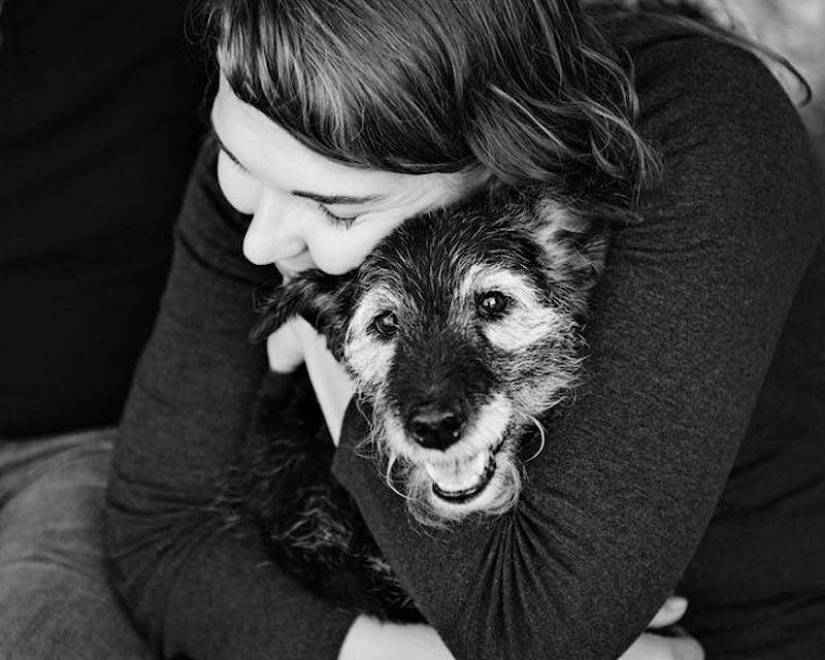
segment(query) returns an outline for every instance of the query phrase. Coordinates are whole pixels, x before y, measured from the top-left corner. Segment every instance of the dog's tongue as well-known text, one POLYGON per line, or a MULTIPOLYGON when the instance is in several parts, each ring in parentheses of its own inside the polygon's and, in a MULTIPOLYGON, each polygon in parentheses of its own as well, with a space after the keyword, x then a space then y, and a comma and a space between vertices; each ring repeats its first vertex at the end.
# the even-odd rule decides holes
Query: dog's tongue
POLYGON ((425 468, 430 477, 437 485, 439 489, 447 493, 456 493, 470 490, 480 483, 486 472, 490 457, 490 452, 485 450, 480 452, 470 459, 459 462, 455 461, 436 463, 428 463, 425 468))

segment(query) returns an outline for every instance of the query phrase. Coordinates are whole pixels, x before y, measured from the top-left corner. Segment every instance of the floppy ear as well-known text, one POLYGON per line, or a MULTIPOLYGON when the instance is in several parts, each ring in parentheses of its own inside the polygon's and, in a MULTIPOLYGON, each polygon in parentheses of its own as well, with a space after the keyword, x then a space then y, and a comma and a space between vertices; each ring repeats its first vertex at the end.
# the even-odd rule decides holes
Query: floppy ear
POLYGON ((609 243, 610 231, 610 223, 605 219, 568 208, 553 200, 546 197, 536 200, 534 217, 538 227, 536 234, 549 260, 562 276, 573 278, 586 286, 592 286, 602 273, 609 243))
POLYGON ((352 304, 352 293, 354 281, 354 274, 333 276, 316 269, 301 272, 293 278, 256 298, 255 307, 259 314, 259 318, 250 332, 250 340, 259 342, 291 319, 300 316, 307 320, 318 332, 326 336, 328 347, 336 358, 341 360, 343 351, 343 342, 352 304))

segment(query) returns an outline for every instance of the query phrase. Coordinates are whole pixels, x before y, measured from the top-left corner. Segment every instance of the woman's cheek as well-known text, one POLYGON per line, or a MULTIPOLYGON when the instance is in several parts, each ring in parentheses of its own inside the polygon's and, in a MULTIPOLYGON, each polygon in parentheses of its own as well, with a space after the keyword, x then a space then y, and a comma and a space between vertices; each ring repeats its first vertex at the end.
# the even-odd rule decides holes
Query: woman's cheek
POLYGON ((219 186, 228 203, 239 212, 248 215, 254 214, 259 194, 259 185, 252 176, 240 170, 222 151, 218 156, 217 167, 217 176, 219 186))
POLYGON ((342 274, 359 267, 368 254, 387 236, 398 226, 402 223, 404 219, 372 218, 364 218, 363 223, 347 230, 335 229, 325 231, 320 240, 311 241, 309 248, 315 263, 320 269, 329 274, 336 275, 342 274))
POLYGON ((347 245, 343 245, 339 241, 337 249, 330 249, 329 245, 310 246, 309 250, 312 260, 316 267, 328 274, 333 275, 341 275, 359 266, 366 254, 361 255, 361 250, 347 245))

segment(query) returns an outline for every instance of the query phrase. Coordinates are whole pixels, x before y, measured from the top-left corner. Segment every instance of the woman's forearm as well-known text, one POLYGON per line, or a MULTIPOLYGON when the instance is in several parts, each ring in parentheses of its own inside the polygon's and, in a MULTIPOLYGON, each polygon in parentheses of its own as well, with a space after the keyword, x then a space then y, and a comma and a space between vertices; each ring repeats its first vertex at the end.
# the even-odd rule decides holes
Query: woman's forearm
POLYGON ((118 587, 154 646, 170 657, 178 655, 212 660, 334 657, 355 614, 315 596, 276 569, 269 558, 258 530, 246 522, 229 528, 226 515, 217 504, 223 480, 248 427, 251 410, 267 367, 265 348, 250 344, 247 335, 254 319, 251 291, 270 274, 254 271, 237 251, 243 224, 225 208, 214 178, 214 146, 206 145, 183 206, 171 275, 155 330, 141 360, 122 422, 109 487, 109 543, 118 587))

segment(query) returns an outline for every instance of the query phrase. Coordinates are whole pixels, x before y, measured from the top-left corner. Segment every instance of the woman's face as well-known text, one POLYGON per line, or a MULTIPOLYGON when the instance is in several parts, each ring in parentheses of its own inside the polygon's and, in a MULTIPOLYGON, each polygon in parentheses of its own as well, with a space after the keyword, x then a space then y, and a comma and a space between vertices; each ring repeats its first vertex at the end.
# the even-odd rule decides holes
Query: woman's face
POLYGON ((460 173, 412 175, 354 168, 330 160, 308 149, 258 110, 238 99, 223 76, 210 116, 221 146, 218 158, 218 182, 227 200, 237 211, 253 216, 242 246, 247 260, 259 265, 275 264, 286 274, 314 267, 331 274, 340 274, 357 267, 378 242, 406 219, 418 213, 447 204, 481 183, 481 174, 460 173))

